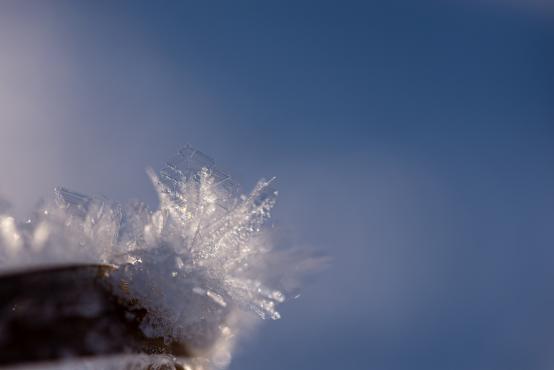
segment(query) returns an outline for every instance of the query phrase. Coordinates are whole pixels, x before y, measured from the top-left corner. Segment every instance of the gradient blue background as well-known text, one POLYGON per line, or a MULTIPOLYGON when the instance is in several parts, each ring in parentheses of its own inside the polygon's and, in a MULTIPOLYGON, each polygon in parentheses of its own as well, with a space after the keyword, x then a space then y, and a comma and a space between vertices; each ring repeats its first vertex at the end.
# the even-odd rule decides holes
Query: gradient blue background
POLYGON ((214 157, 248 189, 261 176, 277 176, 280 199, 273 218, 286 243, 310 249, 333 258, 329 268, 305 284, 301 298, 282 306, 282 321, 266 323, 259 333, 242 344, 230 369, 513 370, 548 370, 554 368, 554 5, 546 1, 385 1, 381 2, 273 1, 1 1, 0 10, 0 193, 10 200, 21 217, 57 184, 122 200, 141 197, 153 205, 157 202, 143 170, 147 164, 157 167, 182 144, 189 143, 214 157))

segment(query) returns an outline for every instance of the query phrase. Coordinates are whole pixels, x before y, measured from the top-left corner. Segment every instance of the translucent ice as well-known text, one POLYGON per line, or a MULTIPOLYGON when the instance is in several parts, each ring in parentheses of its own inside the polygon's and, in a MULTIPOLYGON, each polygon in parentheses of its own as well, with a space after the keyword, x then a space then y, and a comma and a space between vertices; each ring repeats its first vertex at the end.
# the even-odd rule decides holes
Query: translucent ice
POLYGON ((285 294, 266 285, 263 272, 271 247, 262 225, 269 218, 277 193, 270 185, 272 181, 260 180, 248 195, 240 195, 238 185, 226 174, 215 167, 213 159, 188 146, 179 151, 158 174, 148 169, 148 174, 159 196, 159 209, 151 210, 141 201, 122 204, 100 197, 88 196, 59 187, 55 189, 55 197, 38 211, 26 223, 18 224, 7 214, 6 207, 0 208, 0 265, 4 270, 39 265, 74 263, 110 264, 114 266, 113 279, 121 283, 114 287, 117 294, 133 296, 148 312, 140 327, 145 335, 185 341, 196 351, 198 367, 224 367, 229 361, 231 348, 242 324, 249 316, 244 312, 254 312, 263 318, 279 319, 277 305, 285 300, 285 294))

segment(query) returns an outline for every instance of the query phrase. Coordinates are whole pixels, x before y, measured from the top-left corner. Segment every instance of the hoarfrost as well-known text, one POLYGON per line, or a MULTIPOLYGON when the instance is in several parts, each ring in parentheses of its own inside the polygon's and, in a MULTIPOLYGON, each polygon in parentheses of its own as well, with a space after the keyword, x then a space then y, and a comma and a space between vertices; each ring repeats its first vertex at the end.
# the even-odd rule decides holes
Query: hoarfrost
POLYGON ((140 327, 147 337, 162 336, 169 340, 187 341, 198 354, 195 363, 186 363, 189 368, 225 367, 229 362, 231 349, 248 311, 257 313, 262 318, 280 319, 276 306, 286 299, 283 293, 266 286, 262 272, 271 246, 262 227, 275 203, 277 193, 271 186, 272 180, 260 180, 249 194, 240 196, 239 187, 227 174, 215 167, 213 159, 186 145, 157 175, 152 169, 147 172, 159 196, 159 209, 151 210, 143 203, 138 201, 122 204, 100 197, 83 195, 61 187, 55 189, 55 197, 38 210, 26 223, 17 224, 4 207, 0 207, 0 263, 3 270, 40 265, 74 263, 110 264, 114 266, 113 279, 122 283, 114 288, 117 293, 134 297, 148 312, 140 327))

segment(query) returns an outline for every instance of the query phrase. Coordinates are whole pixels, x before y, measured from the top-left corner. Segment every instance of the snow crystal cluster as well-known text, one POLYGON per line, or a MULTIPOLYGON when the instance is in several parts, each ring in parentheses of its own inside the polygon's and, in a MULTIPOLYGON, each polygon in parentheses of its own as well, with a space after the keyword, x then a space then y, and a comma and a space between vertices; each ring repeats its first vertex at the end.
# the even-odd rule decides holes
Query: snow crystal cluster
POLYGON ((263 318, 279 319, 277 305, 285 300, 284 294, 265 285, 263 273, 271 244, 262 226, 269 216, 277 195, 270 185, 271 181, 260 180, 249 195, 240 195, 238 185, 226 174, 214 166, 213 160, 187 145, 157 174, 149 169, 148 174, 159 196, 159 208, 151 211, 142 201, 121 204, 104 198, 84 195, 61 188, 55 189, 55 198, 41 206, 27 222, 17 223, 0 205, 0 268, 5 271, 23 267, 85 263, 114 265, 114 280, 126 282, 115 287, 116 291, 133 296, 149 312, 140 326, 145 335, 187 342, 196 352, 198 358, 188 365, 190 369, 225 367, 229 362, 231 349, 247 312, 254 312, 263 318))

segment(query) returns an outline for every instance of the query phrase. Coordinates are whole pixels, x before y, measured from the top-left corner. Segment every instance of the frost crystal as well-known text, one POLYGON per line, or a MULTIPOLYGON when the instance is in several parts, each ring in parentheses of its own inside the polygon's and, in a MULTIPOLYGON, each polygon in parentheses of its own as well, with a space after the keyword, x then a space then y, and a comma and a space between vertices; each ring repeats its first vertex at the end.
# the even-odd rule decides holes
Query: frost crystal
POLYGON ((157 174, 151 170, 147 171, 159 197, 159 209, 151 211, 142 202, 132 202, 124 205, 99 197, 86 196, 60 187, 55 189, 55 200, 39 210, 26 224, 17 225, 12 217, 0 213, 0 263, 6 268, 36 264, 85 263, 109 264, 114 266, 113 280, 118 282, 115 289, 118 294, 134 297, 149 312, 140 329, 148 336, 162 336, 168 339, 185 340, 211 361, 212 366, 225 366, 230 357, 229 351, 236 335, 237 322, 244 319, 240 312, 253 311, 263 318, 279 319, 280 315, 275 306, 286 299, 282 293, 265 285, 263 272, 270 245, 262 227, 275 203, 277 192, 270 187, 272 180, 260 180, 249 195, 239 195, 239 187, 229 176, 214 166, 213 160, 187 145, 157 174))

